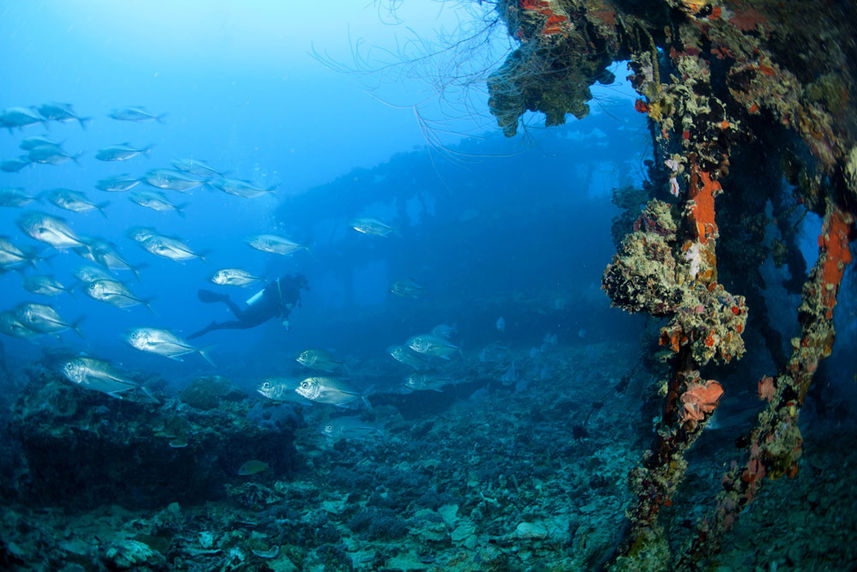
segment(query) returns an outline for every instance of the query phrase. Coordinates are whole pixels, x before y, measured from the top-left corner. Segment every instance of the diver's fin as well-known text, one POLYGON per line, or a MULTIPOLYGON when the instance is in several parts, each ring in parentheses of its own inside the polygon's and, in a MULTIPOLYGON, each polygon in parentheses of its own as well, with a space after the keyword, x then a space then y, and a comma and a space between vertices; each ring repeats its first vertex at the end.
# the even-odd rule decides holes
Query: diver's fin
POLYGON ((206 303, 224 302, 229 300, 229 296, 225 294, 220 294, 209 290, 199 289, 197 294, 200 301, 206 303))

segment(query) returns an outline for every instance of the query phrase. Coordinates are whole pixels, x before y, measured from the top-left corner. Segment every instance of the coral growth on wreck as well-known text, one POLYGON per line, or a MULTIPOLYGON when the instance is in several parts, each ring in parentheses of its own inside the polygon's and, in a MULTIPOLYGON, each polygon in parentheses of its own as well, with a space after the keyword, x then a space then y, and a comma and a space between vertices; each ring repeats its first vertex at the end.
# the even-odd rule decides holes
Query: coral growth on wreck
POLYGON ((645 188, 650 198, 604 273, 603 286, 616 307, 668 320, 660 334, 660 344, 669 350, 671 368, 656 441, 630 479, 638 502, 629 512, 630 527, 611 563, 621 569, 685 567, 716 554, 722 534, 732 526, 765 477, 795 476, 803 444, 795 421, 820 360, 830 355, 834 339, 833 318, 842 277, 850 262, 857 200, 857 109, 850 95, 857 87, 853 36, 854 8, 850 3, 783 5, 763 1, 671 0, 628 3, 599 0, 504 0, 496 7, 520 45, 489 81, 491 109, 504 133, 513 136, 525 111, 543 112, 548 126, 562 123, 567 114, 584 117, 590 88, 611 61, 629 59, 632 84, 640 95, 634 108, 649 117, 656 152, 645 188), (780 371, 759 383, 759 395, 769 403, 749 433, 746 464, 725 475, 715 514, 699 523, 699 535, 672 559, 658 517, 661 506, 669 506, 686 469, 685 455, 729 388, 714 380, 701 381, 701 369, 712 363, 729 363, 742 357, 746 349, 743 338, 749 317, 756 313, 755 323, 780 371), (767 323, 768 312, 757 271, 769 254, 779 265, 788 262, 794 284, 804 283, 798 315, 803 334, 792 342, 792 357, 781 355, 778 333, 767 323), (782 238, 767 247, 747 238, 765 232, 765 216, 738 206, 770 203, 781 222, 789 219, 782 178, 792 184, 796 205, 824 217, 817 263, 806 278, 787 224, 778 223, 782 238), (751 160, 747 155, 760 141, 765 144, 766 161, 751 160))

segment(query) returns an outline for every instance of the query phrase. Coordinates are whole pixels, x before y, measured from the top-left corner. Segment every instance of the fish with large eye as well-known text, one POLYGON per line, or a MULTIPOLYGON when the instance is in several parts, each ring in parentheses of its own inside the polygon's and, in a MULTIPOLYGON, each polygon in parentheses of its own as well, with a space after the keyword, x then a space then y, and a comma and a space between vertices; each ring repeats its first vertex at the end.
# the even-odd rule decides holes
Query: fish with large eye
POLYGON ((365 393, 361 393, 356 391, 337 379, 329 377, 311 377, 303 380, 295 390, 298 394, 307 399, 314 402, 330 404, 339 407, 344 407, 357 406, 361 400, 367 403, 365 393))

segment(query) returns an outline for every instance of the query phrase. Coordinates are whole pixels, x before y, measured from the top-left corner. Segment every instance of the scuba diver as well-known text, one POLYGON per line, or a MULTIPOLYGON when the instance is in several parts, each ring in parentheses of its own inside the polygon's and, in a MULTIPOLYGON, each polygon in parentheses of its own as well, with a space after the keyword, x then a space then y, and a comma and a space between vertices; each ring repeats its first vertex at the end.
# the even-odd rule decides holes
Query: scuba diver
POLYGON ((302 274, 281 276, 249 299, 243 309, 238 306, 226 295, 202 289, 198 290, 198 298, 205 303, 222 302, 226 304, 237 319, 220 323, 213 321, 202 329, 186 337, 186 339, 192 339, 203 335, 211 331, 221 329, 245 329, 255 327, 275 317, 282 318, 284 327, 288 328, 288 316, 295 305, 300 305, 301 289, 308 289, 307 280, 302 274))

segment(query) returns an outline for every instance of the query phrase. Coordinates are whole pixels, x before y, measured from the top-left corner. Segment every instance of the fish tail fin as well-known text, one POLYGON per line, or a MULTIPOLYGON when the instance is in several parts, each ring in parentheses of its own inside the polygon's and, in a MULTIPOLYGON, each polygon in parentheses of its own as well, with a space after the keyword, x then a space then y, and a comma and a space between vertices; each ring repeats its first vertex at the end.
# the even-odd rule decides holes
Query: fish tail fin
POLYGON ((368 398, 375 388, 374 383, 362 391, 360 395, 362 402, 366 405, 367 409, 371 410, 374 408, 368 398))
POLYGON ((151 151, 153 147, 153 145, 148 145, 142 149, 141 153, 147 157, 148 158, 152 157, 151 156, 151 151))
POLYGON ((150 303, 156 298, 154 297, 149 297, 147 298, 141 299, 141 302, 153 315, 158 316, 158 314, 153 308, 150 303))
POLYGON ((79 166, 81 165, 80 161, 78 160, 84 155, 83 151, 78 153, 74 154, 70 157, 75 164, 79 166))
POLYGON ((82 129, 85 130, 87 129, 87 123, 91 121, 92 121, 92 117, 78 117, 77 119, 82 129))
POLYGON ((35 268, 38 262, 43 261, 51 265, 52 253, 46 256, 42 256, 39 252, 32 251, 25 254, 27 262, 27 264, 35 268))
POLYGON ((95 204, 95 208, 101 213, 101 215, 107 218, 107 215, 104 209, 111 203, 108 201, 104 201, 99 203, 95 204))
POLYGON ((137 265, 130 265, 128 266, 134 275, 136 280, 139 282, 141 281, 140 276, 140 270, 149 266, 145 262, 137 265))
POLYGON ((163 113, 156 116, 155 115, 155 120, 159 123, 161 124, 165 124, 164 118, 169 114, 165 113, 163 113))
POLYGON ((210 346, 206 346, 197 350, 201 357, 207 361, 211 365, 214 367, 217 367, 213 360, 210 358, 209 353, 215 346, 211 345, 210 346))
POLYGON ((204 262, 208 262, 207 257, 211 254, 212 250, 210 249, 206 249, 199 251, 197 254, 198 258, 204 262))
POLYGON ((160 403, 158 399, 151 393, 149 389, 142 385, 139 385, 140 389, 153 403, 158 404, 160 403))
POLYGON ((186 218, 186 214, 183 210, 191 203, 187 202, 186 203, 182 203, 175 206, 175 210, 178 215, 183 218, 186 218))
POLYGON ((70 324, 70 328, 79 336, 83 339, 85 339, 83 334, 79 328, 79 326, 83 321, 85 317, 82 316, 70 324))

